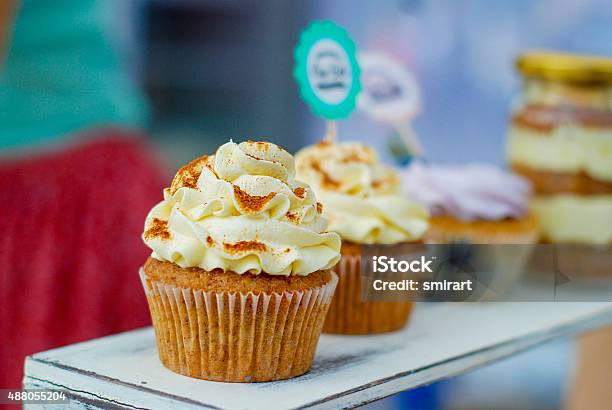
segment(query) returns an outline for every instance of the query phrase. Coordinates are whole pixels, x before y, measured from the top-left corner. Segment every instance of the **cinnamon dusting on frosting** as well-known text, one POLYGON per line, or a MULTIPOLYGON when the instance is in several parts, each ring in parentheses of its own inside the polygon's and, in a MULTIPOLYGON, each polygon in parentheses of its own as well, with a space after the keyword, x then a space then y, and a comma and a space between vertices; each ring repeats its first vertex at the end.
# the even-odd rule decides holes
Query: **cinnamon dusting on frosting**
MULTIPOLYGON (((262 161, 263 159, 264 161, 264 159, 248 153, 245 153, 245 155, 251 158, 262 161)), ((270 161, 273 162, 275 161, 270 161)))
POLYGON ((299 215, 295 213, 291 212, 288 211, 286 214, 287 219, 293 223, 298 223, 299 221, 299 215))
POLYGON ((144 233, 144 237, 147 239, 151 239, 156 237, 160 237, 162 239, 167 240, 171 238, 171 234, 168 230, 168 221, 163 220, 158 218, 153 218, 149 227, 144 233))
POLYGON ((322 214, 323 210, 323 206, 320 202, 316 202, 316 209, 318 214, 322 214))
POLYGON ((254 141, 249 139, 249 140, 245 141, 249 144, 255 145, 256 147, 262 151, 266 152, 269 148, 272 143, 261 141, 254 141))
POLYGON ((392 186, 396 185, 400 183, 399 177, 395 174, 393 174, 384 179, 383 179, 372 181, 371 186, 374 190, 387 186, 392 186))
POLYGON ((316 197, 307 185, 295 179, 295 164, 292 156, 272 143, 235 143, 231 141, 218 148, 214 155, 197 158, 179 170, 172 183, 164 191, 163 200, 148 213, 142 238, 152 250, 152 257, 159 261, 167 261, 183 269, 202 269, 208 272, 218 270, 240 274, 290 276, 305 276, 334 266, 339 259, 340 237, 326 230, 326 220, 316 213, 316 197), (160 237, 170 239, 163 242, 160 237))
POLYGON ((293 190, 293 192, 294 194, 301 199, 305 198, 304 197, 305 192, 305 188, 301 187, 298 187, 293 190))
POLYGON ((322 185, 324 188, 328 188, 332 189, 340 187, 340 183, 332 178, 331 177, 327 172, 323 170, 318 162, 312 160, 311 164, 311 168, 321 175, 322 179, 322 185))
POLYGON ((245 143, 253 145, 259 149, 260 151, 267 152, 272 145, 281 151, 287 152, 285 149, 271 142, 263 141, 254 141, 249 139, 245 143))
POLYGON ((170 191, 172 195, 181 187, 193 188, 197 188, 197 183, 200 176, 203 166, 208 166, 208 156, 204 155, 195 159, 183 167, 179 169, 171 184, 170 191))
POLYGON ((233 189, 235 197, 241 209, 248 213, 256 213, 262 210, 265 206, 277 193, 275 192, 271 192, 264 196, 251 195, 244 191, 239 187, 237 185, 233 185, 233 189))
MULTIPOLYGON (((245 154, 246 156, 254 159, 260 161, 266 161, 274 163, 279 164, 279 161, 273 159, 269 159, 261 158, 255 155, 250 154, 245 152, 245 154)), ((268 148, 264 149, 267 150, 268 148)))
POLYGON ((400 192, 399 177, 396 170, 380 162, 375 150, 367 145, 357 142, 338 142, 319 144, 305 148, 296 154, 296 178, 311 186, 325 207, 315 203, 317 215, 322 214, 328 222, 328 230, 339 233, 344 240, 362 244, 393 244, 418 240, 428 228, 427 212, 420 206, 410 200, 400 192))
POLYGON ((342 158, 339 162, 342 163, 356 163, 373 164, 373 162, 372 158, 364 155, 360 155, 360 154, 356 152, 352 152, 342 158))
POLYGON ((267 250, 267 246, 263 243, 256 241, 240 241, 235 243, 224 243, 223 246, 225 251, 229 253, 239 253, 251 251, 261 252, 265 252, 267 250))

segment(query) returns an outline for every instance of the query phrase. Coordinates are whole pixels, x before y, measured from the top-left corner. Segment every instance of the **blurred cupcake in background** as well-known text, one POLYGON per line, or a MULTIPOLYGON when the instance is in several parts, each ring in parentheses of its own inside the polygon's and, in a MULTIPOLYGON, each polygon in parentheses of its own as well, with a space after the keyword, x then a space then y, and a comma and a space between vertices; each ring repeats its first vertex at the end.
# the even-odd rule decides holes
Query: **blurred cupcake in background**
POLYGON ((178 171, 170 187, 164 190, 164 199, 150 211, 145 223, 144 241, 153 251, 141 272, 155 330, 160 360, 168 368, 185 376, 225 382, 258 382, 284 379, 305 373, 310 368, 323 323, 337 280, 336 276, 330 269, 339 261, 340 239, 336 233, 326 231, 327 222, 320 214, 321 207, 309 186, 294 179, 294 159, 289 153, 272 143, 248 141, 238 144, 229 142, 221 146, 214 155, 199 157, 178 171))
POLYGON ((481 296, 483 300, 493 300, 511 292, 524 272, 530 256, 539 237, 539 225, 537 219, 528 210, 531 189, 529 183, 519 176, 506 172, 492 165, 478 164, 455 166, 433 166, 415 162, 401 173, 404 189, 413 199, 422 204, 431 212, 430 228, 425 235, 424 241, 429 244, 441 244, 438 249, 447 260, 458 250, 470 259, 467 264, 459 258, 456 268, 462 271, 467 267, 477 272, 486 285, 486 293, 481 296))
POLYGON ((403 189, 411 198, 425 206, 431 214, 430 225, 424 240, 429 243, 442 243, 465 242, 476 244, 526 244, 535 243, 539 237, 538 221, 528 210, 531 188, 528 182, 519 176, 506 172, 492 165, 478 164, 455 166, 434 166, 415 161, 401 173, 403 189))
POLYGON ((312 186, 323 205, 323 214, 329 221, 329 230, 336 232, 342 237, 341 259, 336 268, 339 278, 338 287, 325 323, 324 331, 331 333, 356 334, 382 333, 397 330, 403 327, 407 321, 412 307, 412 302, 363 301, 361 297, 361 258, 363 245, 394 245, 419 241, 428 228, 428 214, 422 206, 410 200, 402 193, 399 176, 393 168, 381 164, 374 150, 363 143, 324 141, 305 148, 296 154, 296 172, 298 177, 312 186))

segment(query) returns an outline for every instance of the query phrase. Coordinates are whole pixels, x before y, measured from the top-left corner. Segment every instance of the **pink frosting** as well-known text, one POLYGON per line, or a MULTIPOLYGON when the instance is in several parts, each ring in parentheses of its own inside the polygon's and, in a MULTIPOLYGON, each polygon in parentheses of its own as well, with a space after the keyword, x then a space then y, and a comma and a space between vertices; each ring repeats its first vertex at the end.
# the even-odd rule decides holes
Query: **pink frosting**
POLYGON ((480 219, 489 220, 498 220, 506 218, 517 218, 523 216, 526 212, 531 191, 530 185, 525 179, 488 164, 470 164, 459 166, 438 166, 426 165, 418 162, 414 162, 401 173, 403 188, 413 199, 427 207, 432 215, 450 215, 460 219, 468 221, 480 219))

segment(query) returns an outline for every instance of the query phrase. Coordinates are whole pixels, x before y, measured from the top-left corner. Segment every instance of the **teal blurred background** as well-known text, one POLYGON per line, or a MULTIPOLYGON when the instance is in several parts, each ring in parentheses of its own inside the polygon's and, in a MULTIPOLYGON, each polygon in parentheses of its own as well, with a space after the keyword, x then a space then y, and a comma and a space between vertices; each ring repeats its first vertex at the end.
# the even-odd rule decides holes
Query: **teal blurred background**
MULTIPOLYGON (((0 65, 0 147, 8 148, 26 144, 42 143, 94 127, 111 126, 142 128, 148 125, 148 110, 144 95, 127 73, 130 61, 126 54, 122 53, 112 35, 114 26, 122 22, 116 18, 119 2, 91 0, 58 0, 53 2, 33 0, 14 1, 2 0, 16 3, 16 15, 6 34, 9 43, 3 65, 0 65)), ((132 22, 124 20, 123 25, 130 26, 132 22)))
MULTIPOLYGON (((612 4, 605 0, 556 0, 487 2, 482 0, 444 1, 404 0, 359 1, 199 0, 60 0, 52 2, 23 0, 12 33, 12 44, 0 75, 0 142, 4 146, 56 137, 87 127, 111 124, 145 129, 178 165, 191 157, 194 151, 209 151, 230 137, 270 138, 292 151, 319 138, 324 133, 324 122, 311 115, 299 98, 291 76, 292 50, 301 29, 312 19, 330 18, 345 26, 362 50, 383 50, 400 60, 414 72, 421 85, 424 110, 414 124, 431 159, 441 162, 477 160, 502 163, 506 124, 509 108, 519 83, 513 68, 513 59, 522 49, 542 48, 612 55, 612 4)), ((386 155, 388 130, 357 113, 340 124, 340 138, 368 140, 386 155)))

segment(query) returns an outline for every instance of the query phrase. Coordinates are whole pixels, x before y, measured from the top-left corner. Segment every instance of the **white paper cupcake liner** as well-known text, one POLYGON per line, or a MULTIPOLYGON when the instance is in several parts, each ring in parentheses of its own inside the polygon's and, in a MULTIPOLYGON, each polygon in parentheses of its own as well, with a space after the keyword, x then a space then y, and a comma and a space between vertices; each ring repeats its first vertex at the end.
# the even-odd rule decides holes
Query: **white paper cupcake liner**
POLYGON ((161 362, 172 371, 195 378, 231 382, 258 382, 285 379, 305 373, 310 368, 325 316, 329 307, 338 279, 332 272, 332 279, 328 284, 304 291, 286 291, 281 294, 212 292, 178 287, 148 280, 142 268, 140 274, 151 312, 161 362))

